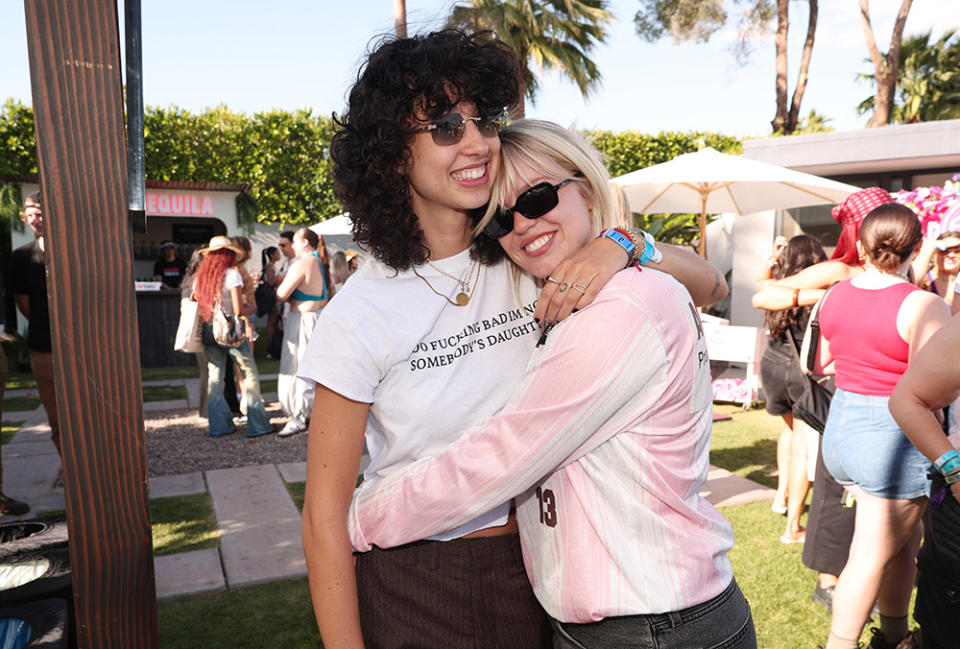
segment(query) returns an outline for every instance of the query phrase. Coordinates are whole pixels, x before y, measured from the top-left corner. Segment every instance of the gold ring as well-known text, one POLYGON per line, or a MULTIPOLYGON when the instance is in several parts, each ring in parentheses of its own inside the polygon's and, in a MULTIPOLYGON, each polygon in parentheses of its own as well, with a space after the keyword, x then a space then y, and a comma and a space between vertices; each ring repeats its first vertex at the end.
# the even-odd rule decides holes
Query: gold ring
POLYGON ((572 284, 572 288, 578 291, 582 294, 586 293, 585 292, 585 288, 587 288, 581 284, 577 283, 572 284))
POLYGON ((565 282, 559 285, 558 292, 562 293, 566 291, 569 287, 568 283, 565 282))

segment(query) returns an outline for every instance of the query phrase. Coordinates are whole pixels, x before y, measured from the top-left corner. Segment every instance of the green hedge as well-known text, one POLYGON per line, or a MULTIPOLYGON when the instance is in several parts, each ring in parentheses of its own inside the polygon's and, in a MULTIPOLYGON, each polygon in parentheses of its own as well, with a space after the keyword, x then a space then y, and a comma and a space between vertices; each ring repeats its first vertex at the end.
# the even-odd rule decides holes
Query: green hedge
MULTIPOLYGON (((284 111, 274 110, 247 115, 221 106, 196 113, 174 106, 164 108, 148 107, 144 115, 146 174, 149 179, 202 182, 247 183, 252 184, 251 197, 255 200, 257 221, 266 222, 309 223, 336 215, 342 211, 334 195, 328 146, 332 131, 332 120, 328 117, 315 115, 309 110, 284 111)), ((611 175, 616 176, 709 146, 725 152, 739 153, 741 144, 737 138, 714 133, 696 132, 664 132, 652 135, 632 131, 618 132, 595 130, 586 133, 605 155, 611 175)), ((0 174, 37 174, 37 167, 32 109, 12 100, 7 100, 0 111, 0 174)), ((245 213, 252 214, 252 205, 244 204, 245 213)))

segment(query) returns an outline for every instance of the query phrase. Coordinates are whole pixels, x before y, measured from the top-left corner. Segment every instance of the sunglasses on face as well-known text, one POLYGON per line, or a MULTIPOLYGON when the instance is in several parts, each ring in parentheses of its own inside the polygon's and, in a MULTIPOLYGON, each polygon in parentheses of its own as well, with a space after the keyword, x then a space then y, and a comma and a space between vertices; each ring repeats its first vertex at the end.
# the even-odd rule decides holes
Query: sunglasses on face
POLYGON ((413 133, 431 132, 434 143, 440 146, 452 145, 461 141, 466 129, 466 122, 473 121, 482 137, 496 137, 506 124, 507 118, 506 110, 497 114, 479 117, 464 117, 458 113, 449 113, 432 121, 429 125, 413 129, 413 133))
POLYGON ((538 218, 548 213, 558 205, 559 201, 558 190, 576 178, 569 178, 554 185, 545 181, 531 187, 523 192, 518 196, 514 206, 508 209, 499 209, 483 231, 485 235, 492 238, 500 238, 512 231, 514 224, 514 213, 518 212, 528 219, 538 218))

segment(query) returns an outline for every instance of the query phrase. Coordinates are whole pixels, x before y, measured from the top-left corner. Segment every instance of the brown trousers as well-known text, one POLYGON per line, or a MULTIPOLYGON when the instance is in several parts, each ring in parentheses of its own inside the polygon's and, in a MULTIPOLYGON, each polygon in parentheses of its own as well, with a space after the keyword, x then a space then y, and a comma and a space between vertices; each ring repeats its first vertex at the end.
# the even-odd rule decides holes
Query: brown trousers
POLYGON ((545 649, 552 647, 552 633, 546 616, 535 597, 524 570, 518 534, 455 540, 447 542, 422 541, 388 550, 377 549, 358 555, 356 568, 361 624, 365 646, 369 649, 545 649))
POLYGON ((51 353, 39 352, 31 350, 30 355, 31 368, 37 381, 39 396, 46 411, 51 429, 51 439, 62 458, 60 443, 60 435, 55 388, 53 373, 53 362, 51 353))

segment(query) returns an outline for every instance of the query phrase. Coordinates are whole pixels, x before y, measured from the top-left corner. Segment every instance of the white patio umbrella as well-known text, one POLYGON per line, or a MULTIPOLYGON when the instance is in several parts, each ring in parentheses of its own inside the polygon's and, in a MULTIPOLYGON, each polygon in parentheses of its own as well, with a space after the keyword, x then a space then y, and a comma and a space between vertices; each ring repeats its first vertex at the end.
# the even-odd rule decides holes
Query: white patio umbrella
POLYGON ((641 213, 700 212, 700 255, 705 256, 706 213, 732 213, 740 215, 761 211, 840 202, 861 188, 763 162, 721 153, 710 147, 697 152, 681 155, 670 161, 642 169, 614 178, 612 182, 621 187, 631 211, 641 213))

